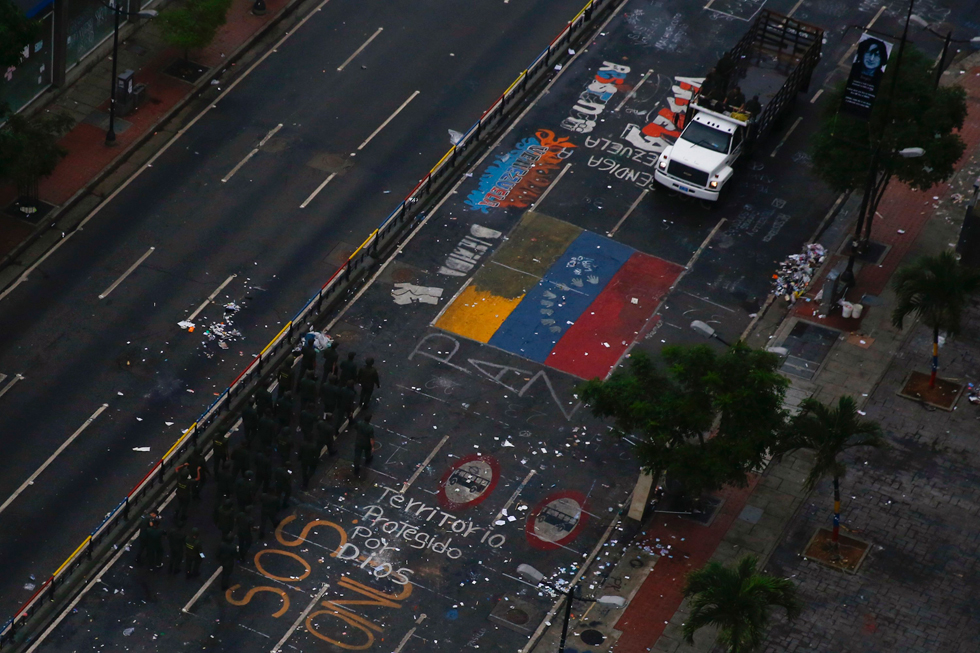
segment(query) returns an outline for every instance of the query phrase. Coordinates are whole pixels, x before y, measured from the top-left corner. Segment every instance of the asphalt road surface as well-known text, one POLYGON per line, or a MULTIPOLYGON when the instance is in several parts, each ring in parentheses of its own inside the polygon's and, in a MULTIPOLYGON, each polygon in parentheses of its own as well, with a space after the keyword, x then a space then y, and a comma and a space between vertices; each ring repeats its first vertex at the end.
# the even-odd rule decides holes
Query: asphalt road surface
POLYGON ((449 128, 464 132, 564 26, 582 4, 577 0, 459 3, 446 0, 377 3, 351 0, 331 0, 95 217, 0 304, 0 374, 24 376, 0 400, 0 427, 6 472, 0 478, 0 614, 9 615, 31 595, 30 584, 50 574, 247 363, 412 188, 449 146, 449 128), (229 339, 227 351, 203 334, 212 323, 222 321, 227 301, 242 307, 232 319, 241 336, 229 339), (192 335, 177 326, 221 286, 217 298, 195 317, 197 328, 192 335), (251 150, 272 133, 260 152, 238 168, 251 150), (54 455, 58 455, 30 485, 26 481, 54 455))
MULTIPOLYGON (((898 33, 903 10, 878 3, 772 1, 765 6, 826 27, 825 57, 811 87, 784 125, 738 173, 728 196, 716 207, 687 202, 646 182, 644 156, 622 147, 664 107, 680 77, 698 77, 739 38, 760 1, 722 0, 707 9, 682 0, 632 0, 435 215, 331 331, 348 347, 381 360, 384 386, 376 404, 379 461, 363 481, 351 478, 347 461, 334 459, 311 492, 299 493, 275 541, 267 541, 238 573, 230 596, 209 585, 187 582, 155 572, 130 572, 128 554, 49 639, 50 650, 80 650, 108 643, 172 649, 185 641, 249 649, 322 645, 412 650, 521 649, 530 630, 486 619, 492 611, 518 609, 538 624, 553 600, 515 577, 522 561, 567 582, 604 538, 636 475, 624 443, 610 442, 577 404, 573 388, 580 379, 607 373, 632 347, 691 341, 690 320, 711 321, 727 339, 736 339, 764 300, 775 262, 800 250, 836 199, 814 179, 806 149, 825 81, 833 81, 854 39, 841 38, 852 22, 898 33), (561 126, 579 95, 596 78, 621 78, 637 93, 610 98, 592 134, 573 133, 561 126), (535 171, 502 198, 495 183, 535 155, 535 171), (371 607, 337 612, 357 595, 376 601, 371 607)), ((61 559, 212 397, 300 305, 445 149, 447 129, 463 130, 574 11, 569 6, 491 3, 475 7, 437 6, 380 21, 360 6, 332 2, 108 207, 74 243, 50 259, 4 306, 4 367, 27 376, 0 405, 3 432, 38 435, 10 438, 10 455, 25 477, 104 402, 110 405, 63 455, 1 515, 7 596, 15 597, 31 565, 61 559), (241 304, 233 325, 244 334, 223 350, 200 336, 229 299, 241 304), (204 309, 193 336, 175 326, 233 273, 218 302, 204 309), (252 146, 281 124, 268 146, 222 184, 252 146), (97 299, 142 255, 143 263, 104 299, 97 299), (409 104, 361 151, 358 147, 407 100, 409 104), (376 32, 376 37, 339 75, 335 68, 376 32), (495 18, 509 26, 507 34, 487 33, 495 18)), ((960 14, 923 2, 933 22, 952 20, 960 14)), ((209 496, 194 522, 211 532, 209 496)), ((935 55, 941 44, 925 35, 919 44, 935 55)), ((24 481, 6 477, 2 495, 24 481)))
MULTIPOLYGON (((632 0, 485 160, 479 163, 367 290, 329 329, 349 349, 380 359, 383 384, 374 407, 378 437, 374 466, 360 479, 350 475, 350 433, 341 436, 341 457, 330 459, 309 491, 297 491, 276 535, 255 546, 226 594, 212 579, 216 544, 207 493, 192 519, 207 535, 204 575, 195 582, 133 567, 133 552, 120 552, 113 567, 46 640, 44 650, 87 650, 103 645, 172 650, 188 644, 226 649, 454 651, 466 646, 491 651, 520 651, 555 599, 517 577, 516 566, 528 562, 553 580, 568 582, 602 545, 617 546, 614 519, 637 475, 626 443, 610 440, 578 403, 573 390, 580 379, 604 375, 635 346, 654 351, 665 343, 692 342, 691 319, 710 321, 726 339, 736 339, 765 299, 774 264, 806 243, 836 198, 814 179, 806 145, 819 111, 822 86, 839 78, 855 35, 842 39, 850 23, 898 33, 903 8, 878 3, 778 0, 765 6, 826 27, 825 55, 812 84, 783 125, 739 171, 725 200, 713 207, 685 200, 647 183, 644 153, 624 150, 628 135, 650 123, 683 77, 698 77, 738 38, 761 1, 719 0, 709 10, 684 0, 632 0), (597 79, 623 78, 622 91, 605 103, 593 134, 573 133, 562 125, 583 89, 597 79), (498 184, 521 161, 536 166, 514 184, 498 184)), ((190 234, 219 222, 224 230, 203 236, 211 247, 243 250, 238 268, 206 268, 178 286, 172 264, 160 271, 156 250, 140 269, 146 286, 141 308, 192 285, 203 295, 233 271, 239 272, 229 296, 249 300, 239 315, 248 336, 270 333, 330 271, 329 254, 344 231, 337 221, 320 229, 339 233, 318 240, 306 234, 280 253, 277 239, 294 240, 277 229, 314 231, 295 207, 324 174, 270 169, 287 163, 273 153, 238 173, 238 191, 200 189, 193 201, 232 202, 244 212, 267 196, 283 209, 238 230, 233 217, 196 222, 190 214, 169 218, 190 234), (260 192, 246 193, 260 169, 272 176, 260 192), (276 274, 260 277, 246 266, 254 259, 276 274)), ((179 400, 196 409, 209 385, 186 381, 216 375, 217 357, 254 353, 239 341, 222 354, 171 326, 196 299, 171 309, 163 327, 138 331, 144 340, 174 339, 185 353, 169 382, 160 379, 176 355, 132 338, 131 351, 114 344, 124 393, 152 386, 160 389, 132 409, 108 412, 120 437, 141 405, 172 411, 179 400)), ((357 164, 319 200, 353 224, 368 196, 335 199, 363 169, 357 164)), ((414 162, 417 138, 441 146, 445 128, 432 131, 416 126, 399 143, 400 157, 414 162)), ((938 3, 921 3, 931 22, 966 20, 968 7, 946 12, 938 3)), ((154 243, 145 238, 119 254, 117 274, 154 243)), ((176 176, 198 156, 189 141, 168 169, 176 176)), ((121 333, 133 333, 139 310, 131 307, 115 320, 121 333)), ((351 152, 365 135, 360 131, 344 143, 305 151, 351 152)), ((273 110, 237 155, 281 120, 273 110)), ((65 347, 72 331, 65 324, 46 346, 65 347)), ((388 112, 418 86, 413 81, 385 105, 388 112)), ((941 44, 918 33, 919 46, 936 55, 941 44)), ((189 212, 194 208, 184 191, 153 206, 179 201, 189 212)), ((107 272, 91 285, 96 292, 115 277, 107 272)), ((221 174, 236 162, 230 153, 217 169, 221 174)), ((137 286, 128 279, 118 293, 127 297, 137 286)), ((198 138, 218 142, 227 137, 211 132, 198 138)), ((387 174, 391 156, 372 172, 387 174)), ((126 439, 119 460, 132 458, 126 439)), ((312 119, 329 124, 330 110, 312 119)))

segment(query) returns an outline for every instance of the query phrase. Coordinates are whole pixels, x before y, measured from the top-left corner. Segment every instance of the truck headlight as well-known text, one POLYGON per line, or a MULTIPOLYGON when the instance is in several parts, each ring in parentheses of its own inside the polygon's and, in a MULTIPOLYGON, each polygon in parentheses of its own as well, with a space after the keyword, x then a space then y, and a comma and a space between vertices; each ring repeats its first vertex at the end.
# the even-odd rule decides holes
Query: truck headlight
POLYGON ((709 187, 712 189, 714 189, 718 188, 718 182, 716 181, 710 181, 709 183, 709 187))
POLYGON ((663 170, 667 168, 667 162, 666 158, 661 158, 658 164, 659 169, 663 170))

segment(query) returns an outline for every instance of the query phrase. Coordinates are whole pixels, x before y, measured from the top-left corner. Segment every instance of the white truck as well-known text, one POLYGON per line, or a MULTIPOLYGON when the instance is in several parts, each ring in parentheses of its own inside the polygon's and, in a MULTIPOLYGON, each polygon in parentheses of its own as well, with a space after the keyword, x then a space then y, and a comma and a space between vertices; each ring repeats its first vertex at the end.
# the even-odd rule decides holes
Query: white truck
POLYGON ((673 145, 666 147, 659 156, 655 170, 655 181, 677 192, 704 200, 716 201, 725 185, 733 175, 733 165, 740 155, 751 150, 793 102, 798 92, 808 90, 812 73, 821 56, 823 30, 772 11, 762 10, 746 34, 728 54, 735 68, 729 75, 721 95, 738 85, 745 98, 758 97, 759 106, 754 113, 725 106, 724 102, 712 101, 698 93, 693 96, 683 117, 683 130, 673 145))

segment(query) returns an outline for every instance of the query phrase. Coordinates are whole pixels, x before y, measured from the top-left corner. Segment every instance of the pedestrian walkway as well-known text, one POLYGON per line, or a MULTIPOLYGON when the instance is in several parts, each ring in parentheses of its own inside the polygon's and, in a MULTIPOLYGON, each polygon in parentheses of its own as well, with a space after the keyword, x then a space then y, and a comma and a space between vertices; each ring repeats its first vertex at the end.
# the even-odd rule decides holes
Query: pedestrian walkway
POLYGON ((150 20, 120 45, 117 71, 134 70, 133 82, 147 85, 147 100, 130 115, 116 117, 117 146, 105 146, 112 64, 111 56, 100 62, 57 97, 45 110, 67 112, 75 121, 75 126, 58 141, 68 152, 50 176, 42 179, 39 188, 39 199, 52 208, 43 217, 26 220, 15 211, 4 211, 17 197, 12 186, 0 186, 0 258, 13 250, 36 230, 45 230, 57 222, 59 231, 69 231, 77 221, 66 215, 77 202, 90 209, 117 187, 173 134, 167 131, 145 148, 140 147, 155 136, 164 124, 203 88, 214 85, 216 91, 223 86, 217 82, 242 63, 241 56, 251 44, 298 4, 300 0, 268 0, 266 14, 258 17, 251 13, 252 0, 234 0, 225 23, 209 46, 190 54, 189 59, 202 67, 198 78, 192 82, 178 77, 170 67, 184 55, 163 40, 159 25, 150 20))

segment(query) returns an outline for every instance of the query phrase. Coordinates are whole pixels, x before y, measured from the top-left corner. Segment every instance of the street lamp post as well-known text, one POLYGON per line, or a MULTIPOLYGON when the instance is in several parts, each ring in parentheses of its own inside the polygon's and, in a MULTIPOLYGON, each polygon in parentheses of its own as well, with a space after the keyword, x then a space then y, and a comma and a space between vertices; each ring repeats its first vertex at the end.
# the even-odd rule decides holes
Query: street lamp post
POLYGON ((138 12, 132 12, 124 11, 115 4, 120 0, 114 0, 113 4, 103 5, 114 12, 114 25, 112 59, 112 71, 109 112, 109 122, 105 142, 106 146, 114 146, 116 142, 116 135, 114 127, 116 100, 118 45, 120 14, 145 18, 154 18, 159 14, 154 10, 146 10, 138 12))
POLYGON ((576 600, 601 604, 617 608, 625 607, 626 601, 622 596, 606 595, 594 598, 585 598, 577 595, 578 585, 570 586, 568 590, 562 590, 544 580, 544 575, 532 566, 525 564, 520 564, 517 570, 520 575, 538 585, 542 585, 555 592, 565 596, 565 607, 559 648, 558 653, 564 653, 568 629, 570 623, 572 602, 576 600))

